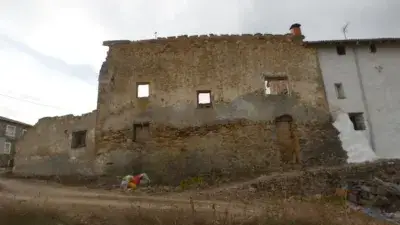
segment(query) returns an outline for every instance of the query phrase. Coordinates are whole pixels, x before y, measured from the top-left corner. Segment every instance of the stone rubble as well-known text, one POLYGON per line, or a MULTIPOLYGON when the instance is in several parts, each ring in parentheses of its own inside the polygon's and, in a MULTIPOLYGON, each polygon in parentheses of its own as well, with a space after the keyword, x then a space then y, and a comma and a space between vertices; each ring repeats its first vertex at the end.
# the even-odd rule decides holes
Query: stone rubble
POLYGON ((355 210, 362 211, 368 215, 380 219, 388 220, 395 223, 400 224, 400 185, 396 183, 384 181, 376 177, 372 179, 368 180, 359 180, 355 179, 347 182, 347 184, 336 192, 339 196, 345 194, 350 206, 355 210))

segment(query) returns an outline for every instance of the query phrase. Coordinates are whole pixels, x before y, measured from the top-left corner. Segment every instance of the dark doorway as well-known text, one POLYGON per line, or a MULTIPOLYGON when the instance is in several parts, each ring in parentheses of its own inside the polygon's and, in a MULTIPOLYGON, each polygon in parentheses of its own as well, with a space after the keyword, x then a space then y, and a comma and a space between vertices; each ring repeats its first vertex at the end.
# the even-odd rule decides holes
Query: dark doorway
POLYGON ((277 136, 277 140, 279 145, 281 158, 281 161, 286 164, 291 163, 300 163, 300 149, 299 140, 296 134, 295 135, 295 130, 292 116, 288 115, 283 115, 275 119, 277 136))

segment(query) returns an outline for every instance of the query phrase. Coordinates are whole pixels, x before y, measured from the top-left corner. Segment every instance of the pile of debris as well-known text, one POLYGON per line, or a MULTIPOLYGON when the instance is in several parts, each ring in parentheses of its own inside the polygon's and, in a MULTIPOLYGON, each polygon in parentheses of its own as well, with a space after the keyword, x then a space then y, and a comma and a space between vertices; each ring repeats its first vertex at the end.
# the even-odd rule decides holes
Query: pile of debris
POLYGON ((359 211, 362 211, 367 214, 376 218, 381 219, 388 220, 395 223, 400 224, 400 185, 395 183, 387 182, 384 181, 375 177, 374 179, 367 181, 354 180, 348 181, 346 186, 336 193, 345 193, 350 206, 352 208, 359 211))

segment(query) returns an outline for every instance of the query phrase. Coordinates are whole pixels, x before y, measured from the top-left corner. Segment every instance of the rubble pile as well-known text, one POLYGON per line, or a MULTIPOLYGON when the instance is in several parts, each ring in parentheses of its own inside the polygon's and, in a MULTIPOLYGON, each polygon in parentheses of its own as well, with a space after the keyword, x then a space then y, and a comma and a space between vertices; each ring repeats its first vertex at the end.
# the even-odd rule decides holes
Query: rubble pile
POLYGON ((350 206, 355 210, 362 211, 367 214, 376 218, 388 220, 400 224, 400 185, 396 183, 384 181, 375 177, 370 180, 351 180, 347 181, 347 185, 342 190, 346 190, 347 198, 350 206))

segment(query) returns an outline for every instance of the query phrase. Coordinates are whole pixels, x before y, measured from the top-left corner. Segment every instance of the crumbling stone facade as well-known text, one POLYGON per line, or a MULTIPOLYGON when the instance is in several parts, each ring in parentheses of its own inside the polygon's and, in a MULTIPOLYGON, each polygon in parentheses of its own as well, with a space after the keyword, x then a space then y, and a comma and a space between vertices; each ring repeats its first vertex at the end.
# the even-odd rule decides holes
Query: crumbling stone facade
POLYGON ((95 133, 96 111, 79 116, 68 115, 59 117, 48 117, 40 119, 32 128, 28 130, 21 140, 17 142, 15 160, 14 173, 18 175, 37 176, 46 176, 59 175, 63 176, 76 175, 80 174, 89 176, 94 174, 93 162, 95 158, 94 137, 95 133))
POLYGON ((291 117, 295 132, 287 137, 296 136, 295 140, 299 140, 302 164, 306 166, 315 165, 328 165, 344 163, 346 156, 340 145, 336 131, 332 126, 315 49, 302 47, 301 41, 295 40, 289 35, 258 35, 184 36, 153 40, 135 41, 110 41, 103 43, 110 48, 106 60, 103 65, 99 79, 98 112, 96 126, 96 172, 102 174, 116 174, 145 171, 157 182, 178 182, 186 177, 201 176, 216 179, 222 176, 232 177, 246 175, 250 173, 265 173, 280 169, 282 165, 280 134, 277 130, 275 119, 282 116, 291 117), (138 91, 145 84, 149 90, 148 96, 143 97, 138 91), (208 95, 210 101, 202 104, 199 100, 201 94, 208 95))

